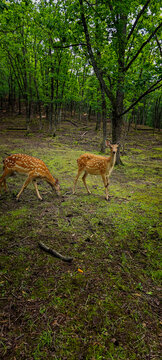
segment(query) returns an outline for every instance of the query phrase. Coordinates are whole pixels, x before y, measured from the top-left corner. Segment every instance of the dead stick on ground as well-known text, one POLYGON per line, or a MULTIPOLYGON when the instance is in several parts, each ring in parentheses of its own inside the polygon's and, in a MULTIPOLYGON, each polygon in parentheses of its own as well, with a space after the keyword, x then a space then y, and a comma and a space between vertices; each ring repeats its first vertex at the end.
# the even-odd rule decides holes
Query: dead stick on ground
POLYGON ((80 137, 82 137, 88 133, 88 131, 86 131, 82 134, 81 135, 80 137))
POLYGON ((8 128, 7 129, 7 130, 20 131, 18 130, 22 131, 20 130, 25 130, 26 132, 27 128, 16 128, 12 127, 14 128, 10 127, 8 128))
POLYGON ((68 122, 72 124, 77 127, 78 127, 78 125, 70 120, 65 119, 64 121, 68 122))
POLYGON ((38 244, 40 248, 44 250, 46 252, 57 258, 58 258, 66 262, 72 262, 73 258, 66 257, 62 255, 54 250, 46 246, 44 243, 40 242, 38 244))

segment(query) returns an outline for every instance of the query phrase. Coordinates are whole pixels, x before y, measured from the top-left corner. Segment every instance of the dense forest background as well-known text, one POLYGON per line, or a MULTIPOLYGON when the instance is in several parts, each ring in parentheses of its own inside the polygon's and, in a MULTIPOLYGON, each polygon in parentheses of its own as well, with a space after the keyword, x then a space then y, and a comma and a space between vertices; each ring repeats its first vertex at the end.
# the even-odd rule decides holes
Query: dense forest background
POLYGON ((33 0, 0 1, 0 56, 1 60, 0 69, 0 103, 1 109, 9 109, 11 113, 25 111, 26 117, 26 126, 29 131, 33 116, 40 130, 47 123, 50 133, 55 134, 59 123, 69 115, 72 116, 76 115, 79 123, 84 117, 88 122, 94 115, 96 120, 96 129, 103 125, 103 136, 101 150, 105 151, 105 139, 107 135, 107 119, 111 119, 112 127, 112 142, 120 142, 124 125, 124 129, 129 128, 131 123, 148 125, 160 129, 161 103, 160 86, 161 88, 160 63, 162 50, 160 39, 161 32, 160 13, 160 2, 148 0, 142 1, 122 1, 101 0, 86 1, 78 0, 72 1, 33 0))

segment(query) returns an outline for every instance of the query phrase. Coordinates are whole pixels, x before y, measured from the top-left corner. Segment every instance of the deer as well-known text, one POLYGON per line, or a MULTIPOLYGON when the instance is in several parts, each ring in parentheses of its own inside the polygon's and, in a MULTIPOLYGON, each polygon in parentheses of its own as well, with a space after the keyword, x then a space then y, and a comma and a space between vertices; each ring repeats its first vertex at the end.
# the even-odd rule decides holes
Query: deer
POLYGON ((91 193, 86 183, 86 178, 88 174, 95 175, 100 175, 102 178, 105 187, 106 195, 106 199, 108 202, 109 198, 108 188, 109 184, 109 178, 113 170, 116 160, 116 156, 119 144, 112 144, 107 140, 105 141, 106 147, 110 147, 110 149, 111 153, 109 157, 91 154, 92 153, 86 153, 82 155, 77 159, 78 167, 78 172, 74 182, 73 193, 74 194, 75 194, 75 190, 78 179, 80 175, 84 172, 84 174, 82 178, 84 185, 89 195, 91 193))
POLYGON ((47 167, 43 161, 35 157, 24 154, 14 154, 7 157, 3 160, 4 165, 3 168, 3 173, 1 177, 0 178, 0 190, 2 185, 4 186, 4 190, 7 191, 6 180, 6 178, 12 175, 16 172, 16 173, 25 174, 27 175, 27 178, 22 187, 16 198, 18 201, 20 197, 20 196, 29 183, 32 182, 35 188, 37 196, 39 200, 42 200, 42 197, 40 195, 37 184, 37 179, 43 179, 48 183, 50 184, 52 188, 56 191, 57 195, 60 195, 60 186, 58 180, 53 177, 47 167))

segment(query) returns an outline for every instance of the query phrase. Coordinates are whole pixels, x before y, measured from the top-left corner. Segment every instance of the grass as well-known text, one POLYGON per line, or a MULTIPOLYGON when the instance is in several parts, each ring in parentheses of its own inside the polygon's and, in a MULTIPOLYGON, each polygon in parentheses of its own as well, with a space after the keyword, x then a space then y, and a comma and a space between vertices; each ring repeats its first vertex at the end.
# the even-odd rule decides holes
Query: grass
POLYGON ((25 152, 42 159, 60 182, 63 196, 58 198, 48 185, 42 182, 38 185, 43 199, 42 203, 38 200, 31 184, 20 197, 20 202, 16 202, 15 197, 22 185, 23 179, 19 176, 8 179, 9 193, 1 195, 0 201, 1 207, 0 230, 2 242, 1 263, 1 294, 2 313, 1 348, 2 358, 6 360, 13 359, 74 360, 78 359, 93 360, 107 359, 120 360, 156 360, 160 355, 159 331, 160 327, 159 308, 159 293, 161 273, 160 264, 160 240, 161 236, 160 209, 160 176, 159 147, 160 133, 156 135, 132 132, 128 141, 126 154, 123 158, 125 167, 115 167, 111 177, 109 202, 104 201, 105 191, 100 177, 88 176, 87 183, 93 194, 88 196, 80 178, 77 184, 76 195, 72 194, 73 181, 77 171, 76 159, 84 152, 90 151, 96 153, 96 142, 100 144, 101 132, 95 133, 93 124, 87 125, 91 130, 91 139, 87 136, 83 144, 80 135, 83 129, 75 128, 72 142, 70 136, 71 130, 70 125, 63 125, 55 139, 43 134, 34 134, 24 138, 22 134, 8 133, 4 131, 1 137, 0 153, 3 159, 5 153, 25 152), (43 241, 47 245, 65 255, 74 257, 72 264, 64 263, 41 251, 38 246, 38 241, 43 241), (94 130, 94 140, 92 135, 94 130))

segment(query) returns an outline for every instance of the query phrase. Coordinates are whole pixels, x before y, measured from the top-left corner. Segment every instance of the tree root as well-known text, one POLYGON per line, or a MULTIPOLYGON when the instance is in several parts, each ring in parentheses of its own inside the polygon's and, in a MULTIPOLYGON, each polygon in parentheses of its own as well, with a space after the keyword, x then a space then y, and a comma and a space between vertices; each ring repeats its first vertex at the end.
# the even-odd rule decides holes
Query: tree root
POLYGON ((66 257, 62 255, 54 250, 46 246, 44 243, 40 242, 38 244, 41 249, 53 256, 62 260, 63 261, 68 262, 72 262, 73 258, 69 257, 66 257))

